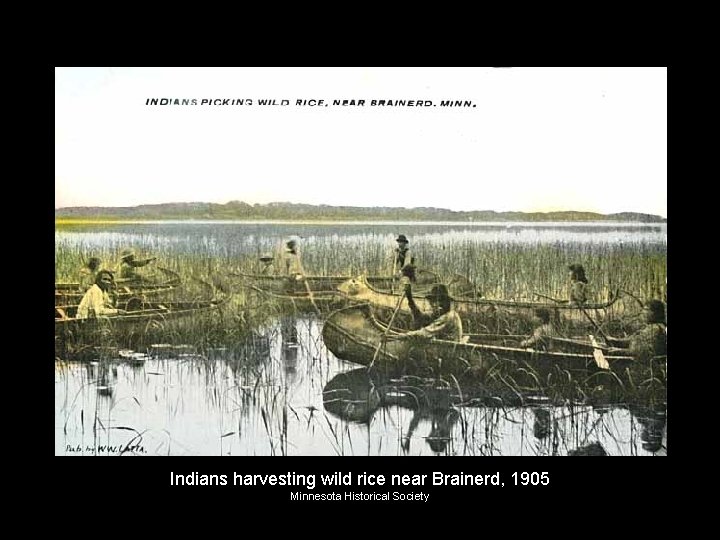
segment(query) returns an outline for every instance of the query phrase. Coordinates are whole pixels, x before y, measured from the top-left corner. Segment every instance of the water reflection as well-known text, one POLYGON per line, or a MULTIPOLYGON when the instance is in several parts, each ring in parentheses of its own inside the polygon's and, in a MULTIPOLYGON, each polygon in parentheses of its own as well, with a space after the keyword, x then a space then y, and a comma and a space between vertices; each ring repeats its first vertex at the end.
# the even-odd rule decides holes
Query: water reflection
POLYGON ((599 444, 608 455, 666 455, 666 410, 664 406, 593 405, 565 403, 561 406, 538 400, 525 406, 495 404, 461 392, 454 382, 409 376, 388 380, 336 358, 325 349, 321 337, 322 323, 314 317, 284 318, 257 330, 236 347, 200 348, 192 344, 180 345, 155 344, 142 351, 120 351, 113 357, 91 362, 56 362, 56 455, 558 455, 571 455, 599 444))
POLYGON ((297 318, 292 316, 281 318, 280 327, 281 331, 282 353, 281 357, 286 373, 296 373, 298 354, 298 350, 300 346, 298 339, 297 318))
POLYGON ((663 454, 667 451, 665 442, 667 422, 666 417, 666 408, 663 404, 653 406, 637 406, 629 407, 638 422, 641 426, 641 431, 640 435, 643 449, 654 454, 663 454))
POLYGON ((593 442, 575 449, 568 452, 568 456, 606 456, 608 455, 602 445, 598 442, 593 442))

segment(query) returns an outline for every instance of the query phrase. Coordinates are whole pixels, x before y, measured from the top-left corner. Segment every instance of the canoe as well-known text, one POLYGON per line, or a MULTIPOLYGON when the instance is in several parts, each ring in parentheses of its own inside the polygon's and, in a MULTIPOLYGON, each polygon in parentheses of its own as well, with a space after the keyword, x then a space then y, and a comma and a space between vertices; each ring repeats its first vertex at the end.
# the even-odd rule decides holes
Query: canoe
POLYGON ((215 300, 199 300, 188 302, 147 302, 134 306, 120 303, 118 307, 134 307, 138 308, 124 314, 87 319, 79 319, 75 317, 77 306, 71 306, 64 308, 55 307, 55 335, 56 355, 66 355, 71 351, 86 347, 106 347, 111 346, 132 349, 137 349, 146 337, 165 337, 170 335, 181 338, 194 326, 201 327, 207 322, 205 315, 216 311, 226 302, 226 298, 215 300))
MULTIPOLYGON (((157 269, 163 273, 164 279, 154 282, 145 280, 119 279, 115 281, 116 286, 115 293, 118 301, 121 302, 135 296, 139 297, 156 296, 173 290, 179 286, 181 282, 180 276, 175 272, 166 268, 158 267, 157 269)), ((66 305, 79 304, 86 291, 81 286, 80 282, 55 282, 55 305, 66 305)))
POLYGON ((306 288, 298 287, 297 290, 288 292, 282 291, 277 292, 252 285, 246 285, 247 290, 257 293, 260 298, 261 303, 272 302, 282 305, 286 312, 285 306, 290 306, 291 311, 299 313, 327 313, 347 304, 344 297, 337 291, 320 291, 309 293, 306 288))
POLYGON ((410 373, 422 376, 439 377, 469 377, 479 382, 506 385, 511 382, 519 388, 543 388, 554 381, 596 383, 600 380, 626 380, 627 373, 637 383, 651 377, 664 386, 666 356, 642 362, 630 356, 603 355, 610 368, 602 368, 596 361, 591 344, 576 340, 569 344, 556 343, 547 351, 518 347, 518 337, 492 335, 472 336, 465 342, 418 338, 382 341, 382 335, 396 336, 402 333, 390 329, 376 318, 369 303, 345 307, 331 313, 323 325, 323 337, 326 347, 338 358, 377 369, 389 376, 398 376, 410 373))
MULTIPOLYGON (((246 289, 258 292, 266 298, 282 303, 290 304, 295 312, 325 312, 336 309, 346 303, 346 297, 338 290, 337 286, 349 280, 348 276, 306 276, 303 281, 292 281, 286 276, 251 274, 237 272, 229 274, 230 277, 239 278, 239 285, 246 289)), ((376 276, 366 278, 381 290, 389 291, 399 287, 399 280, 389 277, 376 276)), ((424 283, 418 286, 420 291, 429 292, 430 282, 434 282, 438 278, 434 273, 426 271, 422 273, 424 283)))
MULTIPOLYGON (((555 325, 564 330, 569 326, 579 326, 582 330, 590 325, 588 317, 601 325, 614 317, 616 307, 620 307, 618 302, 619 294, 607 302, 586 304, 581 308, 574 304, 566 304, 550 302, 535 302, 504 300, 498 300, 483 298, 478 299, 459 297, 454 298, 453 305, 469 329, 479 329, 494 330, 499 333, 508 331, 528 333, 534 325, 533 316, 534 309, 543 308, 555 313, 555 325)), ((338 285, 337 289, 347 297, 359 303, 369 303, 376 307, 395 310, 402 296, 402 292, 392 292, 378 288, 374 283, 365 276, 360 276, 348 280, 338 285)), ((431 313, 430 302, 422 296, 426 293, 413 287, 413 297, 418 308, 425 313, 431 313)), ((410 311, 406 298, 400 306, 399 311, 409 315, 410 311)))
MULTIPOLYGON (((269 293, 293 296, 307 294, 306 286, 302 281, 291 282, 287 276, 255 274, 239 272, 233 272, 228 275, 234 278, 240 278, 240 285, 247 287, 253 287, 269 293)), ((304 280, 310 290, 315 294, 337 294, 338 286, 350 280, 350 276, 332 276, 306 275, 304 280)), ((379 290, 384 291, 391 291, 401 288, 399 279, 388 276, 365 276, 366 280, 379 290)), ((420 291, 429 291, 430 286, 438 281, 437 275, 430 271, 420 271, 417 286, 420 291)))

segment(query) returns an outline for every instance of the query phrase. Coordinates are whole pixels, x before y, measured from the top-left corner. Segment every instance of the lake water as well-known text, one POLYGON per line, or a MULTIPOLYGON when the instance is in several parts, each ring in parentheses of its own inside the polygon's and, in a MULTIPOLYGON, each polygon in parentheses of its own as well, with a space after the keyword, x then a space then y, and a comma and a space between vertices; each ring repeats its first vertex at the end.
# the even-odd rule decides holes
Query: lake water
MULTIPOLYGON (((526 406, 490 406, 473 402, 470 395, 459 398, 452 388, 436 388, 432 400, 422 403, 387 391, 380 400, 367 390, 373 385, 359 366, 335 358, 323 345, 321 318, 306 316, 271 320, 253 332, 244 348, 230 351, 219 348, 196 353, 196 344, 184 343, 185 347, 153 347, 85 361, 55 361, 55 454, 60 455, 343 455, 347 456, 458 455, 504 455, 527 456, 566 455, 578 452, 631 456, 666 455, 666 417, 664 405, 641 407, 622 404, 595 406, 567 403, 557 407, 539 399, 526 406)), ((301 237, 311 264, 312 246, 335 247, 339 241, 349 249, 369 243, 394 247, 395 234, 406 233, 418 250, 466 241, 530 245, 607 244, 626 250, 637 244, 666 252, 667 224, 620 224, 614 223, 570 224, 404 224, 392 223, 312 225, 181 222, 67 228, 56 231, 56 249, 113 250, 130 245, 149 252, 186 253, 201 251, 220 257, 235 257, 275 249, 291 234, 301 237)))
POLYGON ((248 356, 229 359, 222 349, 203 358, 183 348, 146 354, 124 350, 123 357, 95 362, 57 362, 55 371, 56 451, 58 455, 346 455, 499 455, 531 456, 564 455, 574 451, 601 447, 608 455, 664 455, 663 439, 666 427, 665 409, 629 408, 622 406, 551 406, 538 400, 531 406, 488 407, 457 404, 441 394, 425 405, 404 400, 365 403, 364 368, 336 359, 322 344, 321 321, 314 318, 299 318, 261 330, 248 344, 248 356))

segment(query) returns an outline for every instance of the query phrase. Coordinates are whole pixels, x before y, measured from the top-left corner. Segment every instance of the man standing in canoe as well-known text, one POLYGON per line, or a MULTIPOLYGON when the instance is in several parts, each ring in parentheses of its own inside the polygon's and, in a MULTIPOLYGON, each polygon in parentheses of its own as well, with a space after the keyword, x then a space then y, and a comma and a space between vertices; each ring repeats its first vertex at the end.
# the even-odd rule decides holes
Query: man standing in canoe
POLYGON ((286 248, 284 256, 284 264, 286 273, 291 281, 299 281, 303 279, 304 274, 300 260, 300 256, 298 251, 297 240, 291 239, 286 242, 286 248))
POLYGON ((403 274, 403 269, 409 266, 414 266, 414 257, 408 246, 408 240, 404 234, 400 234, 396 240, 398 247, 394 249, 393 258, 393 275, 400 278, 403 274))

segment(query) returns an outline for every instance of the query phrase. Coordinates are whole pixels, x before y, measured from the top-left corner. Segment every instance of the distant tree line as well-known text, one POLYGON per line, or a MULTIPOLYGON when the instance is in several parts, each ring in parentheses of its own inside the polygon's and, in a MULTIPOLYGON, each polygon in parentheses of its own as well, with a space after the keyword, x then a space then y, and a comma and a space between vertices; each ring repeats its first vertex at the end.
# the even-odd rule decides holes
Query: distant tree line
POLYGON ((460 211, 429 207, 410 208, 396 207, 361 207, 297 204, 284 202, 251 205, 240 201, 232 201, 224 204, 193 202, 189 203, 168 203, 127 207, 69 207, 57 209, 55 213, 56 218, 86 219, 142 219, 265 220, 320 220, 395 221, 454 221, 461 222, 484 221, 611 221, 666 222, 665 218, 655 215, 627 212, 612 214, 603 214, 571 211, 526 213, 522 212, 460 211))

